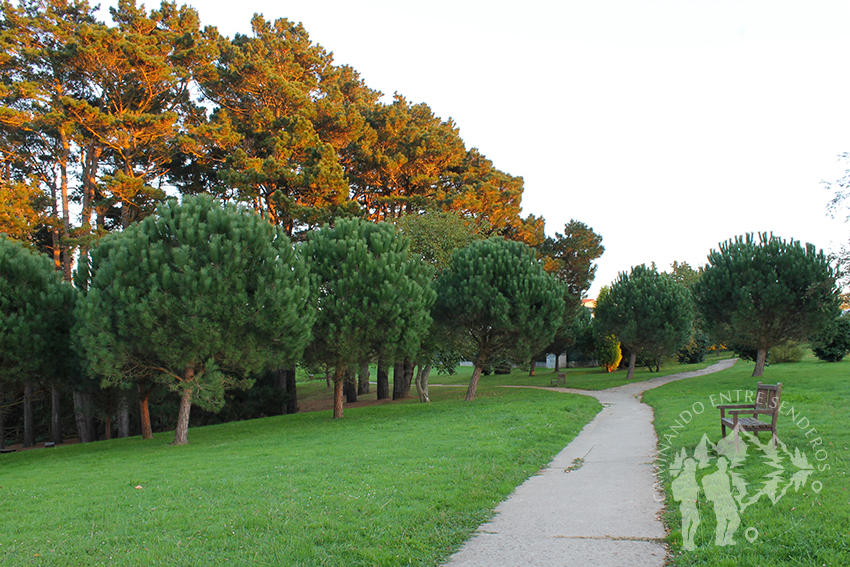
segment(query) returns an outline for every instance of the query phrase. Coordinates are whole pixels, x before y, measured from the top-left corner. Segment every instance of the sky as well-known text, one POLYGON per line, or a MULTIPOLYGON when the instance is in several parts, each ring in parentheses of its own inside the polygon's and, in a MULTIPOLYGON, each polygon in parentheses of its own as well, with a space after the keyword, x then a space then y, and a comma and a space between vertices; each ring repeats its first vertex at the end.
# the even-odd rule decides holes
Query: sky
POLYGON ((674 261, 704 266, 708 252, 721 242, 748 232, 765 232, 814 244, 828 253, 850 243, 850 223, 827 216, 826 205, 832 195, 821 182, 839 178, 850 165, 837 160, 839 154, 850 151, 850 31, 850 1, 649 0, 512 0, 321 0, 285 2, 278 0, 192 0, 203 26, 216 26, 222 34, 249 33, 253 13, 302 23, 313 41, 333 53, 336 64, 347 64, 359 71, 366 84, 390 97, 397 91, 413 103, 425 102, 443 119, 453 118, 467 147, 476 147, 504 172, 524 177, 523 215, 544 216, 548 236, 561 231, 572 218, 585 223, 602 236, 605 248, 589 298, 633 266, 653 262, 663 271, 674 261))

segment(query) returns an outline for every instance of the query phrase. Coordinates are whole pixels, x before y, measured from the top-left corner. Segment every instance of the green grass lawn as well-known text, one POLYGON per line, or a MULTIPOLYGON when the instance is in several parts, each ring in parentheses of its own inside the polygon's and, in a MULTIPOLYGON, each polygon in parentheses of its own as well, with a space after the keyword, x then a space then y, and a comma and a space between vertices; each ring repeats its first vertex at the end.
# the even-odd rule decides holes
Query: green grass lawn
POLYGON ((461 402, 456 388, 434 389, 434 404, 411 402, 347 409, 343 420, 330 420, 330 412, 316 412, 189 429, 190 445, 171 448, 172 433, 157 434, 152 442, 133 438, 0 455, 0 496, 3 508, 0 524, 0 565, 36 565, 288 565, 369 565, 438 565, 457 549, 517 485, 546 465, 601 408, 592 398, 534 390, 483 387, 473 403, 461 402))
MULTIPOLYGON (((566 374, 566 387, 587 390, 601 390, 619 386, 633 382, 639 382, 666 375, 703 369, 723 359, 727 359, 733 357, 729 352, 721 355, 710 355, 704 362, 697 364, 685 364, 671 363, 662 367, 660 372, 651 372, 645 367, 636 367, 633 380, 626 380, 627 373, 625 368, 609 373, 603 368, 569 368, 559 370, 566 374)), ((553 369, 537 368, 534 376, 529 376, 528 369, 514 368, 510 374, 503 375, 493 374, 481 377, 480 385, 499 385, 550 386, 550 380, 557 374, 553 369)), ((432 384, 468 385, 473 369, 469 366, 460 366, 454 375, 440 374, 433 371, 428 381, 432 384)))
MULTIPOLYGON (((668 494, 664 519, 669 531, 673 566, 850 566, 850 434, 847 417, 850 406, 850 360, 832 364, 819 362, 811 356, 802 362, 768 366, 762 378, 752 378, 753 363, 740 362, 728 371, 672 383, 646 392, 643 399, 655 409, 655 424, 662 448, 669 440, 671 449, 664 450, 659 462, 660 475, 668 494), (798 490, 788 483, 792 474, 801 470, 786 458, 773 467, 762 451, 751 445, 743 462, 733 469, 747 485, 749 499, 774 479, 780 480, 773 499, 765 494, 740 514, 741 524, 735 535, 736 545, 715 546, 716 522, 712 505, 701 491, 698 504, 702 521, 697 530, 696 550, 683 551, 679 505, 671 495, 670 457, 684 449, 692 456, 704 433, 715 444, 720 438, 719 413, 713 406, 717 403, 745 403, 718 399, 722 392, 737 398, 736 390, 754 389, 759 380, 766 383, 783 382, 782 400, 786 404, 779 416, 778 435, 792 454, 797 449, 804 453, 813 470, 798 490)), ((699 478, 716 470, 712 465, 697 473, 699 478)), ((769 435, 762 434, 761 442, 766 443, 769 435)))

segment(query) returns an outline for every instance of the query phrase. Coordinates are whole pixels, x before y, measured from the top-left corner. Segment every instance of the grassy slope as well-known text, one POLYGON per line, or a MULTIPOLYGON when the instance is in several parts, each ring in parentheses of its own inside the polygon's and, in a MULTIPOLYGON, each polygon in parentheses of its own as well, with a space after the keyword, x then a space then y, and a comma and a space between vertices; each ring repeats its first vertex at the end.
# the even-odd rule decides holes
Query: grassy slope
MULTIPOLYGON (((655 425, 660 439, 671 432, 670 428, 683 412, 701 401, 707 409, 692 419, 685 428, 676 429, 671 454, 685 448, 690 456, 704 433, 715 443, 720 437, 719 412, 713 409, 710 397, 743 389, 754 389, 756 382, 783 383, 782 399, 787 405, 779 420, 779 436, 792 452, 798 447, 813 465, 827 470, 814 472, 804 487, 797 493, 792 486, 775 505, 765 496, 741 515, 741 525, 736 534, 737 545, 724 547, 714 545, 715 522, 712 505, 701 496, 699 503, 702 521, 697 533, 697 550, 690 552, 682 551, 678 503, 668 497, 665 521, 671 533, 669 537, 676 566, 708 565, 713 566, 850 565, 850 434, 846 412, 850 406, 850 360, 830 365, 810 358, 800 363, 768 366, 762 379, 751 378, 753 363, 739 362, 735 367, 722 373, 672 383, 645 393, 644 400, 655 408, 655 425), (816 459, 812 439, 820 436, 826 450, 816 459), (751 544, 744 536, 744 531, 750 527, 758 529, 758 537, 751 544), (822 482, 822 491, 816 494, 811 488, 814 481, 822 482), (810 426, 804 429, 798 426, 807 424, 802 418, 809 419, 810 426), (818 431, 805 436, 812 426, 818 431), (795 414, 789 413, 793 405, 795 414)), ((743 466, 737 469, 750 484, 751 491, 758 490, 767 475, 777 470, 766 464, 761 451, 750 450, 743 466)), ((669 495, 669 479, 662 460, 661 472, 669 495)), ((709 467, 699 475, 712 473, 716 468, 709 467)), ((786 462, 788 472, 797 470, 786 462)))
POLYGON ((0 497, 4 503, 0 531, 0 564, 5 565, 366 565, 436 565, 449 556, 516 486, 549 462, 600 409, 595 399, 533 390, 513 390, 483 387, 474 403, 462 403, 455 388, 433 393, 438 402, 430 404, 404 403, 347 410, 344 420, 332 421, 327 411, 191 429, 189 446, 170 448, 171 433, 158 434, 151 443, 135 438, 2 455, 0 462, 0 497))

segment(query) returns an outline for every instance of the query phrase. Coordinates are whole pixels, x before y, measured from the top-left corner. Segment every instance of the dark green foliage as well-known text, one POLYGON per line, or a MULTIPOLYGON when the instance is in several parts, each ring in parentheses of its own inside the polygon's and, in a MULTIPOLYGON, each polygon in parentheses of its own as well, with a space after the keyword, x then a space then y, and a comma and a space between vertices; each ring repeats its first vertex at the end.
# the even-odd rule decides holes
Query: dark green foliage
POLYGON ((641 265, 632 269, 630 274, 621 272, 607 294, 601 294, 595 311, 597 332, 603 336, 610 334, 616 334, 624 349, 630 352, 629 375, 633 373, 638 353, 657 362, 661 357, 675 353, 689 338, 693 321, 693 307, 690 294, 686 288, 665 274, 660 274, 655 270, 641 265))
MULTIPOLYGON (((450 266, 437 281, 438 298, 434 310, 437 318, 443 325, 456 331, 458 350, 480 370, 493 360, 505 359, 518 363, 527 363, 531 356, 551 341, 562 320, 564 306, 562 285, 545 272, 540 262, 535 259, 532 249, 521 243, 496 237, 487 240, 477 241, 453 254, 450 266)), ((474 387, 471 382, 470 394, 467 399, 474 397, 474 387)), ((477 376, 474 372, 472 381, 477 383, 477 376)))
POLYGON ((76 294, 71 286, 63 282, 48 257, 31 250, 20 243, 0 235, 0 390, 5 384, 33 380, 45 382, 55 381, 63 374, 64 368, 70 361, 69 337, 73 319, 73 310, 76 294))
POLYGON ((547 237, 538 248, 545 260, 547 270, 566 286, 568 298, 573 300, 569 303, 578 303, 590 287, 595 277, 597 267, 593 262, 603 254, 605 249, 602 245, 602 237, 585 224, 573 218, 564 228, 564 235, 556 232, 554 237, 547 237))
POLYGON ((104 240, 90 253, 89 292, 78 308, 80 323, 78 335, 87 352, 91 371, 102 376, 104 385, 128 385, 134 381, 152 380, 184 394, 190 392, 192 402, 212 412, 222 407, 226 388, 250 386, 249 374, 296 362, 308 340, 315 315, 307 269, 302 259, 297 257, 287 237, 252 211, 232 205, 223 206, 207 197, 187 197, 181 205, 172 200, 158 209, 156 215, 104 240), (190 368, 195 376, 185 375, 190 368))
MULTIPOLYGON (((735 353, 738 358, 747 361, 756 361, 758 357, 758 349, 738 343, 733 340, 728 343, 728 349, 735 353)), ((765 365, 769 367, 771 360, 771 354, 768 349, 765 359, 765 365)))
POLYGON ((699 329, 695 329, 691 336, 690 340, 679 350, 676 356, 678 361, 682 363, 695 364, 703 361, 711 345, 711 341, 708 335, 699 329))
MULTIPOLYGON (((315 339, 309 350, 309 358, 335 366, 335 382, 340 382, 346 370, 370 359, 398 360, 416 353, 431 323, 430 309, 436 295, 431 285, 431 272, 417 259, 410 259, 408 240, 391 225, 384 223, 371 223, 355 218, 338 220, 333 227, 327 226, 310 233, 302 249, 319 281, 318 316, 314 332, 315 339)), ((342 417, 341 400, 338 414, 334 417, 342 417)))
POLYGON ((417 257, 433 266, 435 272, 439 272, 448 266, 452 254, 456 249, 464 247, 474 240, 481 237, 476 234, 474 225, 457 213, 441 211, 428 211, 423 214, 407 214, 397 219, 395 223, 398 228, 410 241, 410 251, 412 256, 417 257))
POLYGON ((709 264, 693 287, 695 300, 709 329, 719 340, 755 350, 758 354, 753 376, 761 376, 765 356, 769 349, 787 340, 802 340, 823 330, 837 315, 839 302, 835 272, 826 256, 809 243, 805 247, 793 240, 787 242, 775 236, 761 233, 757 242, 751 233, 721 244, 719 251, 712 250, 708 257, 709 264))
POLYGON ((850 316, 844 315, 836 318, 828 328, 821 333, 813 337, 811 341, 812 350, 818 359, 827 362, 840 362, 850 351, 850 316))

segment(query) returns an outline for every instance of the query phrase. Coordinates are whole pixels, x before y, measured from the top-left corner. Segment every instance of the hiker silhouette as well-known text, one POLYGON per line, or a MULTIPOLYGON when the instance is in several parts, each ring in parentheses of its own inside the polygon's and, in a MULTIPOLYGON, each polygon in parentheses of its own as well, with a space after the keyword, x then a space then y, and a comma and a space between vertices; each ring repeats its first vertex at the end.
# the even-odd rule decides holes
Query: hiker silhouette
POLYGON ((697 499, 700 488, 696 480, 696 461, 691 458, 686 458, 683 470, 671 485, 674 500, 680 502, 680 510, 682 518, 682 528, 683 546, 685 550, 692 550, 696 548, 694 538, 700 522, 699 511, 697 507, 697 499))
POLYGON ((715 543, 720 546, 732 545, 736 543, 733 538, 735 532, 740 524, 739 511, 735 500, 732 495, 730 475, 727 471, 729 460, 725 457, 720 457, 717 461, 718 470, 702 479, 703 490, 706 497, 713 504, 717 523, 715 543))

